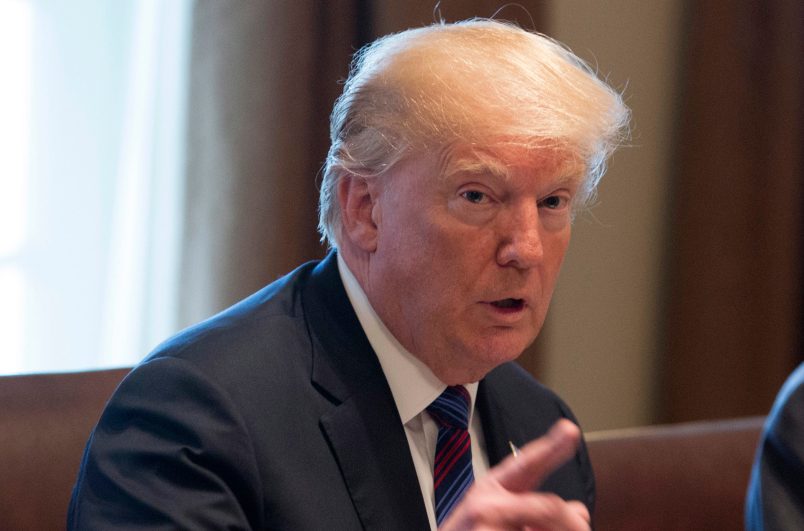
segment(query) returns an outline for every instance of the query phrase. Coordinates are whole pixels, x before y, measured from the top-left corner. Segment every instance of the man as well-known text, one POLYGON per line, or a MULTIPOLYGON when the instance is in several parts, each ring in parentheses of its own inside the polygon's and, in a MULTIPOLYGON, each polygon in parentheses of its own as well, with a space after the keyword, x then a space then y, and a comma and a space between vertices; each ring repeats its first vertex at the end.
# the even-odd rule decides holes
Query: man
POLYGON ((590 196, 629 117, 620 97, 568 52, 551 40, 496 21, 478 20, 411 30, 381 39, 360 52, 332 115, 331 142, 321 193, 320 229, 334 249, 323 262, 307 264, 210 320, 185 331, 158 348, 126 378, 112 398, 88 444, 71 505, 69 524, 74 529, 479 529, 588 529, 595 494, 592 472, 572 414, 561 400, 511 363, 532 342, 540 330, 568 242, 572 215, 590 196))
POLYGON ((746 529, 753 531, 766 531, 804 529, 804 364, 801 364, 790 376, 781 389, 766 422, 753 469, 746 502, 746 529))

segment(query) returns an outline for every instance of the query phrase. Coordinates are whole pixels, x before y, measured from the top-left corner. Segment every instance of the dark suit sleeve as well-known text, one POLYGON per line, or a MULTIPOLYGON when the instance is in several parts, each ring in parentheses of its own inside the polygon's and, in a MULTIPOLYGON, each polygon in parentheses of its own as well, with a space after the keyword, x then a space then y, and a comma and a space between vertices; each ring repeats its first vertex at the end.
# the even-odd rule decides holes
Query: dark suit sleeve
POLYGON ((754 465, 746 503, 746 529, 753 531, 766 531, 804 529, 804 363, 795 371, 784 385, 768 418, 754 465))
POLYGON ((258 529, 262 527, 262 496, 253 449, 245 426, 225 392, 189 362, 172 358, 156 358, 140 365, 122 383, 110 401, 88 443, 69 509, 68 529, 84 530, 153 529, 258 529))
MULTIPOLYGON (((585 440, 582 436, 579 448, 574 459, 574 464, 580 475, 584 497, 579 499, 585 503, 590 514, 594 514, 596 503, 596 488, 595 479, 585 440)), ((559 404, 563 417, 571 421, 580 428, 580 424, 575 416, 568 406, 562 400, 559 404)))

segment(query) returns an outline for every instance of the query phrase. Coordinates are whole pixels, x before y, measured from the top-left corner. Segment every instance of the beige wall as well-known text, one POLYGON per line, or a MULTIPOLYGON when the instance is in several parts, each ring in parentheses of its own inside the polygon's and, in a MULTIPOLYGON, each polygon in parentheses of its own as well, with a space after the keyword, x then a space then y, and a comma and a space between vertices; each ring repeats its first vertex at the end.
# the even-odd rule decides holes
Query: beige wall
POLYGON ((658 381, 656 377, 661 310, 662 268, 665 214, 668 209, 670 160, 674 101, 677 96, 679 49, 682 10, 680 1, 600 0, 553 0, 547 8, 545 30, 589 62, 616 87, 625 88, 626 101, 633 110, 633 145, 616 154, 602 183, 597 206, 575 221, 573 239, 556 293, 543 344, 545 356, 541 378, 570 403, 586 431, 652 423, 658 381))

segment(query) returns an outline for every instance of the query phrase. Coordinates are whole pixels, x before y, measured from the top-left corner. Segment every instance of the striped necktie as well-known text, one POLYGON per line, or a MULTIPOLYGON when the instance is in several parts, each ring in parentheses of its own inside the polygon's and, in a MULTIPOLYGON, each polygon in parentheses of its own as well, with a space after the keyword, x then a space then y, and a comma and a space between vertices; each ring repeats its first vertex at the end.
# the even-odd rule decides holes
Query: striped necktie
POLYGON ((469 416, 470 399, 468 391, 462 386, 453 386, 448 388, 426 409, 439 427, 434 464, 434 484, 436 520, 439 527, 473 482, 470 436, 467 429, 469 416))

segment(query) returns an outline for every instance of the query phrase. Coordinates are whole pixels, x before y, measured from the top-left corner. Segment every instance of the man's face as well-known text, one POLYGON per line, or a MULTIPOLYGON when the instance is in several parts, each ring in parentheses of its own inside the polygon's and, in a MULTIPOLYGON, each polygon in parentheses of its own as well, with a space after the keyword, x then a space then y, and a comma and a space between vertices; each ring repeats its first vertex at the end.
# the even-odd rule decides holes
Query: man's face
POLYGON ((405 160, 377 183, 373 215, 377 226, 377 247, 370 259, 366 291, 378 315, 403 346, 429 366, 438 377, 447 384, 466 383, 480 379, 495 366, 518 357, 540 332, 570 237, 570 207, 581 178, 579 169, 554 151, 495 153, 494 158, 508 175, 495 172, 468 153, 452 150, 433 156, 405 160), (444 171, 460 159, 478 162, 471 169, 457 172, 444 171))

